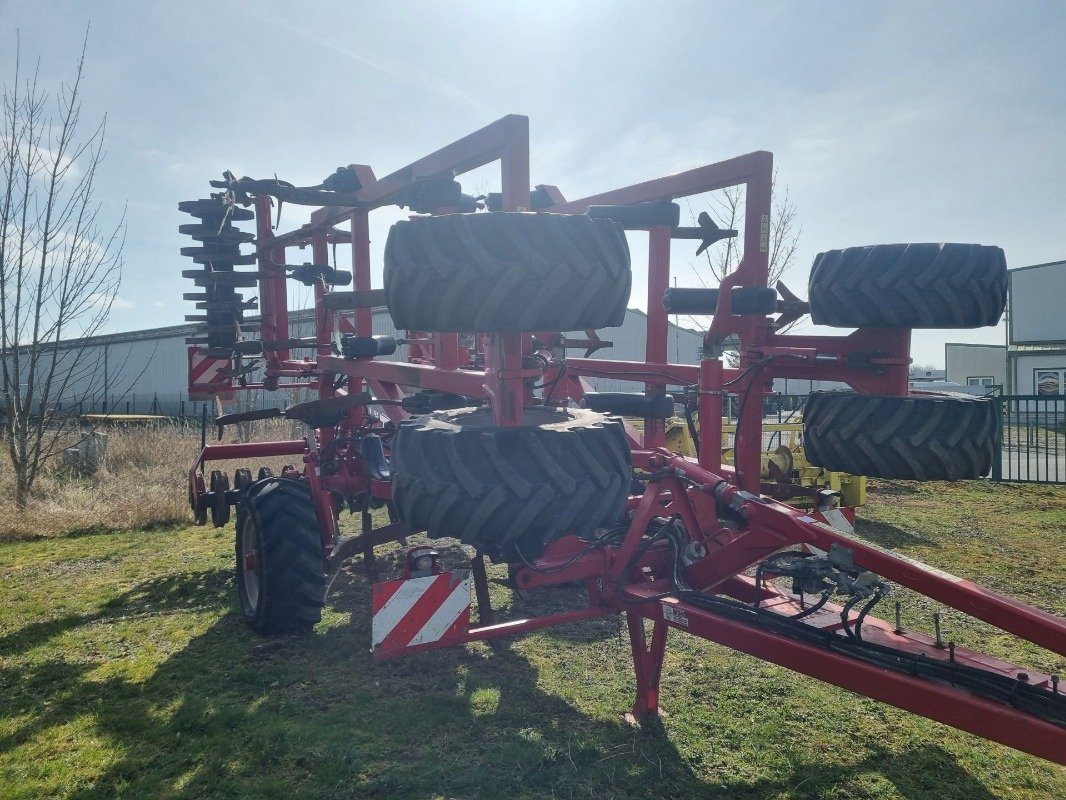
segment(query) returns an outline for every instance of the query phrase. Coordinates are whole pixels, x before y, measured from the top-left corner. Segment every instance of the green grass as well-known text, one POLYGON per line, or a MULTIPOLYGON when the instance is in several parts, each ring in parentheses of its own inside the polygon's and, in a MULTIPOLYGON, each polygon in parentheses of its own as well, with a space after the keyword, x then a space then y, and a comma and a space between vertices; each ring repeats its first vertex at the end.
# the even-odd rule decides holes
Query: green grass
MULTIPOLYGON (((258 639, 236 619, 231 583, 232 527, 101 534, 0 544, 0 798, 221 797, 536 798, 883 798, 980 800, 1066 797, 1066 773, 1059 767, 698 640, 672 633, 663 678, 664 721, 635 730, 619 718, 633 699, 628 646, 616 619, 552 629, 509 642, 496 653, 483 644, 374 664, 369 657, 369 583, 359 566, 342 572, 332 586, 324 623, 306 638, 258 639)), ((1066 489, 977 484, 955 486, 896 484, 875 486, 860 529, 864 537, 1066 615, 1066 489)), ((1062 660, 950 613, 945 618, 945 635, 1043 669, 1064 673, 1062 660)), ((560 589, 524 605, 499 584, 493 586, 496 603, 517 613, 541 613, 581 599, 576 590, 560 589)), ((904 594, 907 624, 927 628, 934 606, 904 594)), ((394 569, 394 550, 383 558, 385 572, 394 569)))

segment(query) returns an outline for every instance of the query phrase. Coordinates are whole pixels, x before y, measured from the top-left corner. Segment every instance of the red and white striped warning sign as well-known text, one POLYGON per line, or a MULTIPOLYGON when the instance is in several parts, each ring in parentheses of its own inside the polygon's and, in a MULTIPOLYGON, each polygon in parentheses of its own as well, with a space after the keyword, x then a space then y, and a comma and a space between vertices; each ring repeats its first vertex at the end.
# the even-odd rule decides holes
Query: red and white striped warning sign
POLYGON ((194 346, 188 348, 188 361, 189 391, 190 399, 196 400, 203 399, 209 399, 216 394, 227 392, 232 386, 232 379, 222 371, 231 368, 231 362, 229 358, 208 357, 198 348, 194 346))
POLYGON ((470 575, 468 569, 421 577, 391 581, 374 585, 372 599, 372 647, 375 659, 391 657, 411 652, 460 642, 470 626, 470 575))

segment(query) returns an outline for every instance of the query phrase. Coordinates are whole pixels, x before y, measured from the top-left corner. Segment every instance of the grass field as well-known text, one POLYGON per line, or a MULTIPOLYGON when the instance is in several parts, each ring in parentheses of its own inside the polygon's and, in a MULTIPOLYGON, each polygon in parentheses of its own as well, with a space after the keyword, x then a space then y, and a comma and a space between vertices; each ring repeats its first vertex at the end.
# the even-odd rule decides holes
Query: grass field
MULTIPOLYGON (((1066 798, 1066 770, 698 640, 671 633, 663 681, 664 721, 635 730, 619 719, 633 698, 627 642, 614 619, 543 631, 508 643, 497 655, 484 645, 428 653, 377 665, 369 660, 369 583, 358 565, 339 574, 330 591, 324 622, 310 637, 261 639, 249 632, 233 613, 232 525, 222 530, 177 526, 143 531, 103 532, 0 544, 0 798, 306 797, 451 798, 903 798, 916 799, 1066 798)), ((874 486, 859 531, 869 539, 1066 615, 1066 488, 986 484, 920 485, 893 483, 874 486)), ((944 635, 1043 670, 1065 673, 1063 660, 948 613, 944 635)), ((524 605, 496 584, 495 602, 518 613, 541 613, 578 599, 564 588, 524 605)), ((906 624, 928 629, 934 606, 903 594, 906 624)))

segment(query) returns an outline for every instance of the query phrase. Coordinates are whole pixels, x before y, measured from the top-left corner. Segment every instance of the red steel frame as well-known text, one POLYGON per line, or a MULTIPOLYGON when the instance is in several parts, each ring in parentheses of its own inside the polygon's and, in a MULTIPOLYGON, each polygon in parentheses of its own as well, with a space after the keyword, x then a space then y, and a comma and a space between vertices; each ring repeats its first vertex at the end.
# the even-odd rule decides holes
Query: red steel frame
MULTIPOLYGON (((553 402, 583 397, 583 377, 601 376, 641 382, 653 393, 678 384, 698 386, 700 456, 695 460, 664 450, 661 425, 646 419, 643 434, 631 431, 634 465, 654 475, 644 494, 630 498, 632 518, 621 545, 590 550, 573 536, 552 542, 537 563, 511 566, 513 585, 523 590, 580 580, 588 588, 588 606, 540 618, 495 622, 488 607, 481 558, 473 561, 482 623, 466 631, 462 641, 482 640, 626 611, 637 681, 634 717, 657 713, 659 684, 668 628, 673 627, 1059 763, 1066 763, 1066 730, 1027 713, 946 685, 884 669, 728 618, 666 594, 671 587, 658 545, 633 562, 651 519, 678 514, 688 537, 706 553, 686 568, 685 579, 694 587, 745 600, 752 598, 752 582, 742 574, 774 552, 796 545, 827 550, 834 543, 851 549, 858 565, 1059 654, 1066 655, 1066 621, 970 583, 847 537, 820 516, 759 496, 762 413, 743 414, 736 435, 735 468, 721 464, 723 395, 728 391, 740 395, 742 405, 760 410, 775 377, 843 381, 862 393, 906 395, 910 330, 862 330, 838 338, 777 333, 771 318, 730 314, 730 288, 766 286, 773 164, 771 154, 761 151, 567 203, 555 187, 546 187, 557 202, 549 211, 581 215, 589 206, 668 201, 738 185, 746 189, 743 261, 723 282, 700 364, 670 364, 667 359, 667 314, 659 301, 670 282, 670 227, 649 228, 647 356, 641 363, 571 357, 553 402), (740 367, 726 368, 717 355, 729 335, 740 337, 740 367), (716 507, 730 506, 745 524, 733 528, 720 524, 716 507)), ((532 334, 477 335, 484 368, 470 366, 456 334, 407 333, 410 349, 407 363, 339 358, 329 351, 333 328, 366 337, 372 334, 372 308, 358 307, 352 317, 326 308, 324 283, 315 287, 317 352, 312 360, 295 360, 287 350, 269 354, 263 383, 239 388, 313 387, 329 398, 338 375, 348 377, 347 392, 371 391, 379 400, 399 400, 411 389, 429 389, 486 399, 500 425, 520 424, 524 406, 538 401, 528 385, 545 377, 545 370, 522 367, 533 346, 532 334)), ((323 207, 312 214, 310 224, 284 235, 270 230, 270 198, 255 200, 263 340, 289 339, 284 269, 286 248, 311 242, 316 265, 324 262, 338 223, 349 223, 355 291, 371 290, 368 215, 421 177, 453 177, 499 160, 504 211, 528 211, 530 192, 528 119, 512 114, 380 179, 367 166, 352 166, 361 182, 358 207, 323 207)), ((329 450, 341 455, 324 475, 324 452, 336 439, 383 431, 376 420, 357 407, 335 428, 322 428, 306 441, 206 446, 189 471, 194 486, 205 461, 301 454, 319 512, 325 553, 337 553, 339 498, 364 493, 387 500, 390 486, 366 479, 355 448, 329 450)), ((947 651, 928 638, 867 617, 864 637, 925 658, 947 659, 947 651)), ((952 648, 952 659, 1017 678, 1021 668, 960 648, 952 648)), ((374 544, 400 538, 406 531, 394 523, 374 530, 365 512, 362 548, 369 557, 374 544)), ((768 588, 766 606, 783 609, 797 600, 768 588)), ((1028 683, 1052 692, 1051 678, 1028 672, 1028 683)), ((395 422, 408 416, 395 404, 382 409, 395 422)), ((820 623, 828 635, 840 630, 839 624, 820 623)))

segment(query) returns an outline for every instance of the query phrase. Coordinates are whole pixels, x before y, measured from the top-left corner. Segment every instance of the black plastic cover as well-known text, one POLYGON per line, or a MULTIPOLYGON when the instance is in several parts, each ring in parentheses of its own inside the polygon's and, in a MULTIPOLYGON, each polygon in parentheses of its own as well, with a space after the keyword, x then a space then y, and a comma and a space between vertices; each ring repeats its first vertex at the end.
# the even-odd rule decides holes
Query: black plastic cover
POLYGON ((713 315, 717 305, 719 290, 715 288, 669 288, 664 293, 662 300, 664 309, 669 313, 682 314, 713 315))
POLYGON ((366 358, 389 355, 395 353, 397 346, 396 340, 393 336, 381 335, 366 337, 347 335, 342 338, 342 356, 347 359, 366 358))
POLYGON ((778 297, 776 289, 765 287, 733 287, 731 291, 731 314, 736 315, 747 315, 764 316, 776 313, 778 297))

